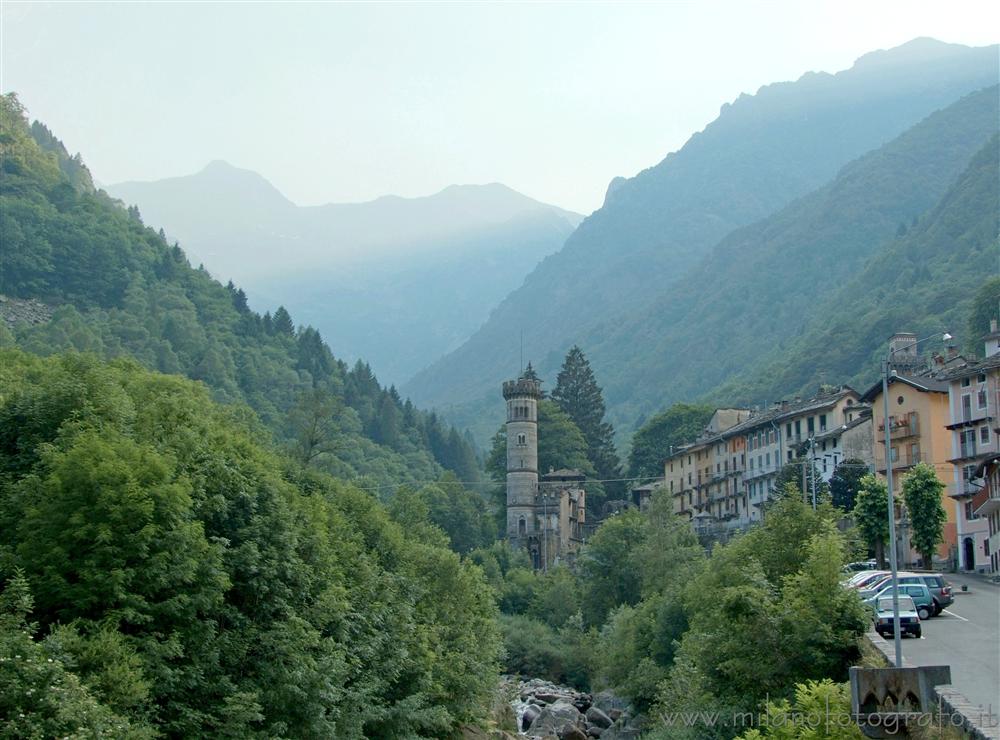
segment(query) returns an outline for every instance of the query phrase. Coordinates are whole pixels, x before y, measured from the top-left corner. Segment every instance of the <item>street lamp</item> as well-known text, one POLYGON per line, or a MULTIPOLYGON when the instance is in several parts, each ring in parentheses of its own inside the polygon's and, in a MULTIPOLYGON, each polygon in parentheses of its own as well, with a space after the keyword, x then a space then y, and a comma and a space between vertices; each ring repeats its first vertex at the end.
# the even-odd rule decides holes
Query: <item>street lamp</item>
MULTIPOLYGON (((887 505, 890 535, 890 560, 894 631, 895 667, 902 668, 901 635, 901 628, 899 615, 896 534, 894 503, 889 416, 889 398, 888 393, 890 366, 893 354, 902 347, 889 349, 884 363, 882 381, 883 387, 884 417, 883 421, 885 442, 886 477, 888 490, 887 505)), ((953 338, 947 331, 941 335, 935 334, 907 345, 906 349, 939 336, 944 342, 953 338)))

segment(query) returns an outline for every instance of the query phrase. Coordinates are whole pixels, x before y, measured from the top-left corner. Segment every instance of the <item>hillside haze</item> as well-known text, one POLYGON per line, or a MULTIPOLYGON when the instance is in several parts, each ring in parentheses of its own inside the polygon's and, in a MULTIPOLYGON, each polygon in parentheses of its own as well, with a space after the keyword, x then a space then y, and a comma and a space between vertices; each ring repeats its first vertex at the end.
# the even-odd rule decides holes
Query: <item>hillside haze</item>
MULTIPOLYGON (((544 378, 552 378, 567 348, 577 342, 587 350, 602 343, 609 351, 591 356, 601 380, 616 387, 608 399, 613 418, 630 424, 658 404, 636 398, 688 377, 684 366, 646 367, 646 345, 659 339, 653 327, 632 320, 647 313, 730 232, 766 217, 828 182, 847 162, 886 143, 930 114, 967 94, 997 83, 997 46, 972 48, 919 38, 900 47, 864 55, 850 69, 836 74, 808 73, 795 82, 773 84, 723 107, 717 119, 660 163, 632 178, 612 181, 603 207, 582 222, 561 251, 547 258, 493 313, 489 322, 458 350, 439 360, 403 388, 420 403, 435 406, 462 424, 474 424, 496 410, 495 391, 502 379, 515 371, 519 334, 523 330, 525 355, 535 362, 544 378), (617 384, 617 373, 628 374, 629 381, 617 384), (633 327, 627 337, 621 334, 622 323, 633 327), (609 335, 617 332, 623 341, 610 340, 609 335)), ((476 428, 485 437, 495 417, 476 428)), ((683 356, 687 348, 679 344, 673 356, 683 356)), ((657 327, 672 319, 659 315, 657 327)))
POLYGON ((582 217, 536 201, 500 184, 451 186, 431 196, 416 198, 388 196, 364 203, 298 207, 259 174, 217 160, 196 174, 151 182, 129 182, 107 187, 110 194, 138 207, 146 223, 163 228, 215 276, 244 286, 253 305, 262 309, 282 304, 320 330, 339 354, 350 360, 363 357, 389 382, 402 382, 439 356, 456 348, 486 320, 491 309, 521 282, 526 274, 543 258, 559 249, 582 217))

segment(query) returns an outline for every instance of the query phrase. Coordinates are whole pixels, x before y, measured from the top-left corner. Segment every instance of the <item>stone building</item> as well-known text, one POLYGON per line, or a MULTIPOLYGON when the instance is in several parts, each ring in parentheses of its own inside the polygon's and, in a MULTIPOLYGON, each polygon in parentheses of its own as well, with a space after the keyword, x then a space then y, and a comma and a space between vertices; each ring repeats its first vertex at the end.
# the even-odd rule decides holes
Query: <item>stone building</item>
POLYGON ((506 435, 507 439, 507 470, 506 474, 507 536, 512 545, 528 552, 535 568, 545 570, 558 563, 572 559, 583 541, 586 518, 586 497, 583 474, 576 470, 552 470, 540 477, 538 467, 538 402, 542 396, 540 381, 535 377, 529 363, 528 370, 517 379, 503 383, 503 395, 507 405, 506 435))

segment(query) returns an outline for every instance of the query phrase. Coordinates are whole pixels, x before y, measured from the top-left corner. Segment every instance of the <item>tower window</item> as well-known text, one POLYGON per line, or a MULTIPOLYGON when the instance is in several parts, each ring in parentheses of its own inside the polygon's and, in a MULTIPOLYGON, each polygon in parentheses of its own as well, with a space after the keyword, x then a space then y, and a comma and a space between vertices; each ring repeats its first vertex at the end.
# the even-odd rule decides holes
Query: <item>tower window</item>
POLYGON ((526 435, 523 433, 521 433, 517 435, 517 444, 520 446, 525 446, 526 444, 526 435))
POLYGON ((522 536, 526 534, 526 521, 524 517, 520 517, 518 524, 518 533, 522 536))

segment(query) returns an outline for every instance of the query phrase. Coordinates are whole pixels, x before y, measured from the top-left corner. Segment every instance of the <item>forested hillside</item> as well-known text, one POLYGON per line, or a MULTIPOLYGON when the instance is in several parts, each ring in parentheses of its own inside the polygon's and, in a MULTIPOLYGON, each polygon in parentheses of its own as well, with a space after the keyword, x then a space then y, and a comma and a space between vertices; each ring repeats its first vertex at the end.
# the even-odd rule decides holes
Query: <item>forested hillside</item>
POLYGON ((826 183, 848 162, 894 138, 932 112, 973 91, 997 83, 997 47, 971 49, 921 38, 900 47, 863 56, 851 69, 835 74, 807 74, 796 82, 772 84, 723 108, 718 118, 662 162, 631 179, 612 182, 604 206, 583 222, 560 252, 545 260, 494 312, 489 322, 457 351, 445 357, 404 387, 421 404, 435 406, 456 420, 481 422, 476 435, 488 436, 496 420, 486 417, 500 380, 510 374, 522 329, 526 356, 535 361, 542 378, 553 378, 564 353, 575 342, 587 351, 597 373, 607 381, 609 411, 621 432, 623 418, 634 418, 637 410, 619 413, 623 393, 611 394, 615 369, 632 365, 641 384, 636 391, 653 390, 648 384, 666 380, 651 373, 639 377, 643 363, 631 353, 656 335, 648 329, 634 334, 624 351, 614 356, 596 354, 590 338, 626 318, 644 314, 718 242, 735 229, 760 220, 826 183))
POLYGON ((369 494, 275 454, 260 439, 260 429, 236 406, 215 404, 203 384, 151 372, 124 358, 105 365, 93 357, 72 353, 43 359, 15 350, 0 350, 0 662, 0 736, 14 737, 442 738, 460 723, 481 715, 496 681, 498 643, 493 596, 477 569, 446 548, 444 535, 427 523, 403 528, 369 494))
POLYGON ((43 355, 68 350, 92 352, 105 357, 129 356, 160 372, 182 374, 208 384, 216 401, 249 404, 276 440, 303 461, 346 480, 364 476, 387 493, 404 483, 437 480, 445 468, 464 481, 479 479, 479 465, 472 448, 456 430, 402 400, 394 388, 382 388, 368 365, 360 361, 351 368, 333 356, 316 329, 297 327, 285 308, 261 315, 249 309, 243 290, 216 282, 205 270, 191 268, 180 246, 167 244, 162 234, 144 226, 136 209, 125 209, 95 187, 79 157, 70 157, 57 139, 39 122, 29 127, 15 96, 2 97, 2 177, 0 193, 3 247, 0 294, 43 301, 55 308, 51 321, 36 326, 18 325, 9 331, 0 324, 0 341, 43 355))
POLYGON ((923 336, 948 331, 964 346, 981 354, 981 337, 988 329, 988 320, 976 328, 967 323, 973 302, 984 281, 995 280, 1000 259, 1000 182, 1000 136, 994 134, 936 205, 913 224, 900 223, 896 234, 860 271, 823 301, 802 334, 776 347, 772 354, 780 353, 780 360, 773 355, 715 391, 717 398, 755 400, 803 390, 819 381, 846 381, 860 387, 876 375, 880 358, 884 357, 886 336, 905 329, 923 336))
POLYGON ((451 186, 433 195, 415 198, 387 196, 368 202, 301 207, 288 200, 260 174, 215 161, 201 171, 191 175, 150 182, 131 182, 108 186, 108 192, 128 205, 137 204, 147 223, 164 228, 169 238, 179 239, 186 252, 223 280, 232 279, 246 290, 252 307, 284 305, 298 318, 318 329, 339 357, 366 359, 382 378, 399 384, 468 338, 488 317, 490 312, 546 256, 558 250, 582 217, 534 200, 500 184, 451 186))
MULTIPOLYGON (((835 321, 842 329, 834 343, 814 342, 815 354, 799 357, 801 372, 809 372, 790 387, 770 383, 771 400, 798 389, 808 381, 837 383, 847 378, 823 373, 832 369, 824 354, 866 358, 853 368, 845 361, 835 368, 852 377, 870 368, 867 356, 892 333, 957 307, 962 298, 955 269, 972 276, 983 274, 984 262, 953 260, 960 247, 942 236, 930 243, 897 245, 895 252, 884 252, 885 244, 935 206, 995 132, 1000 119, 997 86, 973 94, 934 114, 884 146, 846 166, 831 183, 768 218, 732 233, 682 280, 672 283, 651 309, 615 326, 604 326, 586 339, 597 364, 619 368, 617 373, 607 371, 607 399, 627 421, 673 402, 698 398, 743 369, 763 361, 788 361, 782 343, 804 334, 811 319, 823 326, 835 321), (875 327, 862 321, 860 295, 840 292, 873 257, 882 265, 919 265, 926 279, 941 278, 936 304, 919 300, 916 295, 882 314, 875 327), (626 351, 632 362, 620 363, 626 351)), ((981 198, 967 205, 966 217, 980 223, 996 217, 995 205, 981 198)), ((888 290, 884 268, 862 280, 869 289, 888 290)), ((893 281, 900 291, 907 280, 893 281)), ((740 397, 731 401, 765 400, 740 397)))

